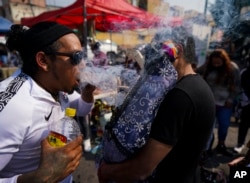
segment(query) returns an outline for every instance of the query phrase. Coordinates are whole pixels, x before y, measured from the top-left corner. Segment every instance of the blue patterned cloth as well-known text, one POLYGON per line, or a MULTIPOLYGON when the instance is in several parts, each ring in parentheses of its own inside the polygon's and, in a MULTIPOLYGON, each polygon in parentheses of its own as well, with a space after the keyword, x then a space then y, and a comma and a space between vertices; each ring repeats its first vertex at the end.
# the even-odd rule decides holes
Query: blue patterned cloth
POLYGON ((138 150, 144 146, 148 139, 152 123, 156 115, 157 111, 167 92, 174 87, 177 79, 177 73, 172 64, 169 60, 164 57, 155 61, 155 63, 151 64, 148 69, 141 77, 134 86, 128 94, 123 104, 113 116, 110 122, 106 125, 106 129, 103 136, 102 147, 102 155, 104 160, 109 163, 120 162, 130 157, 138 150))
MULTIPOLYGON (((118 107, 116 112, 114 112, 110 122, 106 123, 105 129, 99 151, 96 156, 96 166, 98 167, 103 160, 108 163, 117 163, 132 157, 135 153, 145 145, 148 140, 152 123, 157 113, 158 109, 166 94, 174 87, 177 80, 177 73, 167 52, 161 46, 159 50, 153 47, 147 52, 151 54, 151 57, 146 57, 144 74, 139 78, 127 95, 122 105, 118 107)), ((137 183, 148 183, 151 178, 153 178, 153 174, 147 180, 136 182, 137 183)))

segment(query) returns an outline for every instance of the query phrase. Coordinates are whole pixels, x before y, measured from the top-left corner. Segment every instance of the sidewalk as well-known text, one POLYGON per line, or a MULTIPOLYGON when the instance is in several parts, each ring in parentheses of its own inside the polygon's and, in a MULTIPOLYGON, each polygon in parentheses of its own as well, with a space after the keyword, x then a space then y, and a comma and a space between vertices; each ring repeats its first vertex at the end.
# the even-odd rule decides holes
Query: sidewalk
POLYGON ((84 156, 83 156, 81 161, 80 164, 77 169, 73 174, 74 179, 74 183, 98 183, 98 180, 95 165, 94 155, 90 153, 84 153, 84 156))
MULTIPOLYGON (((84 153, 84 155, 79 166, 75 172, 73 173, 75 183, 98 183, 98 180, 95 167, 94 155, 90 153, 84 153)), ((215 153, 214 154, 214 155, 207 160, 206 163, 206 167, 212 170, 214 169, 218 169, 224 172, 227 177, 229 174, 229 169, 227 165, 227 163, 234 159, 234 158, 240 156, 236 154, 235 156, 231 157, 227 157, 219 155, 215 153)), ((231 149, 237 144, 238 124, 233 122, 232 122, 230 126, 228 131, 228 135, 226 141, 226 146, 231 149)), ((215 139, 213 145, 213 149, 216 146, 218 141, 217 136, 217 128, 214 129, 215 139)), ((246 143, 250 138, 250 131, 248 131, 248 136, 247 134, 246 143)), ((246 147, 243 151, 243 155, 246 153, 247 149, 246 147)))

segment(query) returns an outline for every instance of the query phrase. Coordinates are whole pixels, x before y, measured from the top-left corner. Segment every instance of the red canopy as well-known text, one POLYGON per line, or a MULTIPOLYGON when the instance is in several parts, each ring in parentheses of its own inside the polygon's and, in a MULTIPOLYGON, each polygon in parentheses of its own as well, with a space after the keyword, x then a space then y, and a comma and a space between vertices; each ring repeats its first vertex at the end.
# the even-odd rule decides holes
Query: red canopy
MULTIPOLYGON (((154 27, 160 23, 160 17, 149 13, 130 4, 123 0, 85 0, 85 2, 87 13, 87 19, 93 19, 95 23, 96 30, 105 31, 118 31, 126 29, 149 28, 154 27)), ((83 23, 84 16, 83 15, 83 0, 78 0, 71 5, 67 7, 52 11, 45 12, 38 16, 29 18, 22 18, 21 23, 25 25, 30 26, 38 22, 47 20, 48 21, 55 21, 62 24, 66 25, 72 28, 79 28, 83 23)))

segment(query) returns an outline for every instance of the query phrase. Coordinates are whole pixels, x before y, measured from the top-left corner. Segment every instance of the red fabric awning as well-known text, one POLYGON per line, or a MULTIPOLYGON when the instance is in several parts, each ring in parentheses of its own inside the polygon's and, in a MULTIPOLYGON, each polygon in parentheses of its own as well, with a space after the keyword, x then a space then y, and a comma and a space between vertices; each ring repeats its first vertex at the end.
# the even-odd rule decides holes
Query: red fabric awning
MULTIPOLYGON (((161 23, 161 17, 151 14, 130 4, 123 0, 85 0, 86 7, 87 13, 87 19, 93 19, 95 23, 96 30, 103 31, 118 31, 126 29, 130 29, 145 28, 155 27, 161 23)), ((72 28, 79 28, 83 23, 84 16, 83 15, 83 0, 77 0, 76 2, 69 6, 57 10, 45 12, 38 16, 29 18, 22 18, 21 23, 28 26, 31 26, 36 23, 42 21, 55 21, 62 24, 66 25, 72 28)))

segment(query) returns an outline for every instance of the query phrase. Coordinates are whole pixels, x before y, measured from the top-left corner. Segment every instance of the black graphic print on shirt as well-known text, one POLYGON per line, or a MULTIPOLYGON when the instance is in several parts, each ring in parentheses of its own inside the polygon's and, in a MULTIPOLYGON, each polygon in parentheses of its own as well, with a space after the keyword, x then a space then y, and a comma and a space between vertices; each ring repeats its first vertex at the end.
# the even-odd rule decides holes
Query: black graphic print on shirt
POLYGON ((2 111, 7 104, 13 97, 21 87, 23 83, 27 80, 28 76, 26 74, 22 73, 21 72, 18 76, 11 81, 5 91, 1 91, 0 94, 0 112, 2 111))

